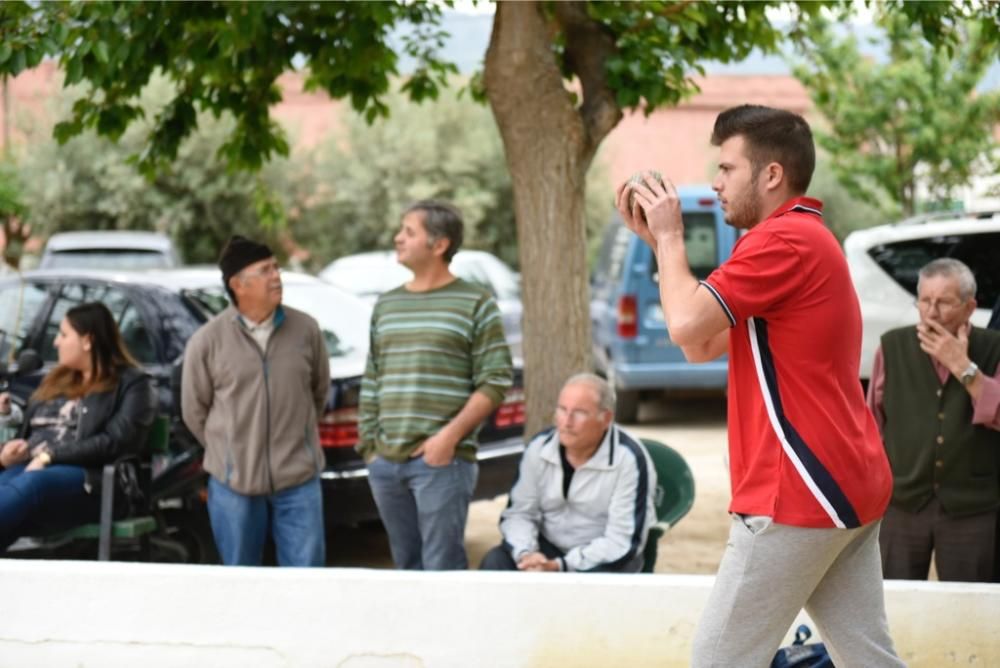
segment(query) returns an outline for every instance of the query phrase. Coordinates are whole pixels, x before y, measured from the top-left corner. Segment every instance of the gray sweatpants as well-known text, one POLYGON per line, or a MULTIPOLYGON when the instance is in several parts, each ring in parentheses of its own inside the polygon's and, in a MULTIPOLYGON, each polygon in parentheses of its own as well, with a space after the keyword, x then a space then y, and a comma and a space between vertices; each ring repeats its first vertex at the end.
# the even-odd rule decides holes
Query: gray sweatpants
POLYGON ((876 668, 905 666, 894 651, 886 620, 878 539, 879 521, 856 529, 814 529, 775 524, 770 517, 734 515, 726 550, 694 640, 692 663, 693 668, 717 667, 766 668, 801 608, 805 608, 817 627, 838 668, 876 668))

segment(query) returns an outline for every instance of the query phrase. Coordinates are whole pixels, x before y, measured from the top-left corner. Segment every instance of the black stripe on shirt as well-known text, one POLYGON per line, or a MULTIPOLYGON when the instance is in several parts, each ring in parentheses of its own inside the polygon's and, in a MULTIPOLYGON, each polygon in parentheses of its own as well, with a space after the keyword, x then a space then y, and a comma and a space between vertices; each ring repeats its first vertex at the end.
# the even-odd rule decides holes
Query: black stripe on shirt
POLYGON ((586 572, 612 570, 618 570, 634 559, 644 538, 644 531, 646 519, 648 490, 650 485, 646 456, 641 446, 626 434, 620 431, 616 426, 612 426, 618 441, 635 458, 638 478, 635 496, 634 517, 633 515, 634 527, 629 549, 623 556, 612 562, 598 565, 586 572))
POLYGON ((785 440, 801 463, 807 475, 846 528, 855 528, 860 526, 860 521, 852 505, 837 482, 790 422, 783 411, 774 360, 769 347, 766 321, 759 318, 752 318, 753 325, 750 329, 751 335, 756 337, 762 371, 766 387, 762 388, 768 394, 763 398, 771 403, 774 415, 779 423, 774 427, 780 430, 785 440))
POLYGON ((700 284, 708 290, 721 306, 730 322, 730 326, 733 327, 736 325, 736 320, 732 312, 721 295, 712 285, 705 281, 700 281, 700 284))

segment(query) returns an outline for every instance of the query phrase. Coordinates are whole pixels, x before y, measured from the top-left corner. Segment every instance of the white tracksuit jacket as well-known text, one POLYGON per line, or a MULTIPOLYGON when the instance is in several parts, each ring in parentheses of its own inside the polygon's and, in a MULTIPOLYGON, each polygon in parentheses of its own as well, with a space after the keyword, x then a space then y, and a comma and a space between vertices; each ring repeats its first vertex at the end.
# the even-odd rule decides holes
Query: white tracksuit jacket
POLYGON ((574 472, 567 497, 563 492, 563 467, 557 430, 553 428, 540 433, 530 441, 520 462, 518 477, 511 491, 508 507, 501 514, 500 529, 515 561, 526 553, 538 550, 539 533, 565 553, 563 568, 573 571, 586 571, 602 567, 617 567, 631 561, 644 547, 648 531, 656 519, 653 499, 656 487, 656 475, 651 459, 639 440, 612 424, 592 458, 574 472))

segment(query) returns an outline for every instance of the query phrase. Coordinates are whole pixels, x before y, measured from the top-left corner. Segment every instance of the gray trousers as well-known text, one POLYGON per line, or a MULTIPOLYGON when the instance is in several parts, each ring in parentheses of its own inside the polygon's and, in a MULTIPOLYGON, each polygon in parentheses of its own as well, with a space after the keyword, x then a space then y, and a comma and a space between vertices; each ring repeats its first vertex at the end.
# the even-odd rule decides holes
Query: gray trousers
POLYGON ((706 608, 695 635, 692 662, 693 667, 767 668, 801 608, 809 613, 838 668, 868 668, 904 666, 894 651, 886 620, 878 539, 879 521, 856 529, 814 529, 775 524, 770 517, 734 515, 728 543, 706 608))

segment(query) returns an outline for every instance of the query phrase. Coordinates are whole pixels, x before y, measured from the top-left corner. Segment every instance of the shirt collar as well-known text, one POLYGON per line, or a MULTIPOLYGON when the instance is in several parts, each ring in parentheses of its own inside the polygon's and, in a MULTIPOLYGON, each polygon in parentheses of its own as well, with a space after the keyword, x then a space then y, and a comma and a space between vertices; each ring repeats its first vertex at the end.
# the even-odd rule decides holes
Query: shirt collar
MULTIPOLYGON (((613 467, 614 461, 613 450, 618 440, 618 426, 613 422, 606 431, 600 445, 591 457, 581 468, 593 468, 608 469, 613 467)), ((561 465, 559 431, 555 428, 544 445, 540 453, 541 457, 554 464, 561 465)))
POLYGON ((789 199, 766 218, 769 219, 776 218, 792 211, 815 215, 822 220, 822 213, 823 205, 821 201, 814 198, 804 196, 800 196, 789 199))

